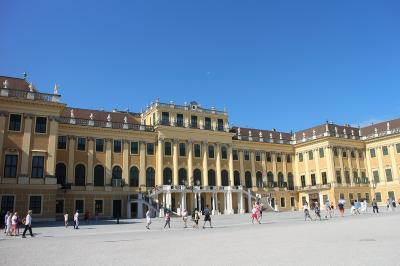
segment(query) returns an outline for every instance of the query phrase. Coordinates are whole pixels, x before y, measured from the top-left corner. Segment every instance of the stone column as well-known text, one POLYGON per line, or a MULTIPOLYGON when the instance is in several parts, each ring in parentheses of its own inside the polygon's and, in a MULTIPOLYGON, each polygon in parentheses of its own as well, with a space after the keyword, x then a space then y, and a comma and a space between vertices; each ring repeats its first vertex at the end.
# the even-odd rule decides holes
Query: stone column
POLYGON ((240 182, 243 187, 245 183, 245 178, 244 161, 244 154, 243 150, 239 150, 238 153, 239 151, 239 155, 240 171, 240 177, 241 181, 240 182))
POLYGON ((3 153, 4 137, 5 133, 6 115, 4 113, 0 113, 0 167, 4 168, 3 165, 4 164, 3 153))
POLYGON ((340 169, 341 174, 342 184, 345 183, 344 167, 343 164, 343 152, 342 148, 338 148, 339 161, 340 169))
POLYGON ((127 206, 127 218, 129 219, 133 218, 131 216, 131 200, 130 195, 128 195, 127 206))
POLYGON ((87 139, 88 143, 88 154, 87 173, 87 178, 86 178, 88 186, 89 185, 93 185, 93 173, 94 167, 93 169, 94 153, 94 140, 93 138, 89 138, 87 139))
POLYGON ((111 185, 112 171, 112 139, 107 139, 105 140, 106 144, 106 157, 105 176, 105 181, 106 179, 105 185, 107 186, 111 185))
POLYGON ((157 168, 156 181, 156 185, 162 185, 163 183, 163 150, 164 140, 161 138, 158 139, 157 154, 157 168))
POLYGON ((388 147, 389 151, 390 159, 391 157, 391 162, 393 177, 393 181, 398 183, 399 177, 399 171, 396 159, 395 148, 395 144, 390 144, 388 147))
POLYGON ((67 183, 75 184, 74 183, 74 168, 75 162, 74 158, 75 152, 75 145, 76 137, 74 136, 68 136, 68 144, 69 142, 68 149, 68 164, 67 179, 67 183))
POLYGON ((22 146, 21 163, 21 167, 20 176, 23 177, 28 177, 29 171, 29 167, 30 149, 31 143, 32 125, 33 115, 25 115, 24 121, 25 119, 25 121, 23 137, 22 146))
POLYGON ((173 141, 173 179, 172 184, 176 186, 179 184, 178 175, 178 144, 179 140, 175 139, 173 141))
POLYGON ((326 156, 327 162, 326 160, 327 166, 327 173, 328 183, 335 182, 335 172, 333 155, 332 146, 328 146, 326 149, 326 156))
POLYGON ((227 213, 229 214, 233 214, 232 203, 232 192, 230 188, 229 189, 227 193, 227 213))
POLYGON ((237 211, 241 214, 245 213, 244 212, 244 200, 243 191, 242 191, 238 194, 240 194, 238 198, 239 202, 238 204, 239 210, 237 211))
POLYGON ((142 218, 144 217, 143 212, 143 204, 142 202, 138 202, 137 205, 138 207, 137 218, 142 218))
POLYGON ((140 148, 140 162, 139 181, 139 186, 144 185, 146 185, 146 143, 142 141, 139 142, 140 148))
POLYGON ((376 153, 378 160, 379 167, 380 183, 386 184, 387 180, 386 181, 386 176, 383 164, 383 154, 381 146, 376 148, 376 153))
POLYGON ((353 169, 351 157, 351 150, 346 150, 348 161, 349 169, 350 183, 353 187, 354 183, 354 180, 353 169))
MULTIPOLYGON (((123 150, 123 163, 122 176, 123 181, 124 179, 125 184, 129 185, 129 141, 127 140, 122 140, 123 150)), ((141 203, 140 205, 142 205, 141 203)))
POLYGON ((276 179, 277 181, 277 166, 276 157, 276 153, 272 152, 271 154, 272 160, 272 165, 273 169, 272 170, 274 178, 274 183, 276 179))
POLYGON ((216 213, 216 208, 215 197, 215 193, 213 193, 212 196, 212 214, 215 215, 216 213))
POLYGON ((248 209, 250 213, 252 209, 251 199, 251 195, 249 194, 248 194, 248 209))
POLYGON ((287 171, 287 161, 286 156, 287 156, 286 154, 282 154, 281 157, 283 169, 284 180, 286 180, 285 182, 289 181, 288 180, 287 171))
POLYGON ((319 151, 318 149, 314 149, 314 156, 316 171, 316 183, 318 184, 322 184, 322 179, 320 171, 319 162, 319 151))
POLYGON ((229 166, 229 185, 232 186, 234 185, 234 177, 233 160, 233 155, 232 146, 233 145, 229 144, 228 149, 229 166))
POLYGON ((48 147, 47 168, 47 175, 51 176, 55 176, 56 156, 56 147, 58 139, 58 122, 57 122, 55 117, 49 117, 50 122, 49 125, 49 132, 48 147))
POLYGON ((208 144, 207 142, 203 142, 202 148, 203 152, 203 182, 202 182, 204 186, 208 186, 208 152, 208 144))
POLYGON ((361 178, 361 174, 360 159, 360 152, 357 148, 356 153, 356 164, 358 177, 361 178))
MULTIPOLYGON (((370 159, 371 161, 370 152, 367 150, 365 150, 364 155, 365 161, 370 183, 370 187, 374 186, 372 181, 374 180, 370 159)), ((375 197, 375 195, 372 196, 375 197)))
POLYGON ((188 154, 187 164, 188 166, 188 184, 190 184, 194 183, 193 174, 193 145, 191 140, 188 140, 187 144, 188 154))
MULTIPOLYGON (((303 153, 303 158, 305 166, 306 176, 305 178, 306 182, 306 186, 309 185, 311 185, 311 177, 309 169, 309 163, 308 165, 309 160, 309 156, 308 152, 304 152, 306 153, 303 153)), ((276 205, 275 203, 276 207, 278 204, 277 200, 279 199, 276 199, 276 205)))
POLYGON ((216 184, 217 186, 221 186, 221 154, 220 152, 221 146, 218 142, 215 146, 216 148, 216 184))
POLYGON ((256 177, 255 160, 255 151, 251 150, 253 151, 250 151, 251 168, 252 174, 252 187, 256 187, 256 177))
POLYGON ((266 160, 266 155, 264 151, 259 152, 261 153, 262 169, 263 182, 264 182, 264 178, 265 180, 267 175, 266 160))
MULTIPOLYGON (((294 169, 294 180, 295 186, 296 186, 300 187, 301 185, 301 180, 299 170, 299 166, 298 153, 297 153, 293 156, 295 156, 294 161, 295 166, 294 169)), ((304 157, 303 158, 304 160, 304 157)))

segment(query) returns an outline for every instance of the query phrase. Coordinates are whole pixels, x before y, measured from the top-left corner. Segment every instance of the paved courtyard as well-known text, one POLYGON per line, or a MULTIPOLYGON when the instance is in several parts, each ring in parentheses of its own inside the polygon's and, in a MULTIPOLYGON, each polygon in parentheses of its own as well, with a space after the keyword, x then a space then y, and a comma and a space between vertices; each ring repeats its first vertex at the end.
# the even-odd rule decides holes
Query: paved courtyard
POLYGON ((154 219, 150 230, 145 230, 145 220, 125 220, 120 224, 104 221, 98 224, 82 225, 78 231, 71 227, 67 229, 58 223, 43 224, 32 229, 37 237, 23 239, 19 237, 6 237, 2 234, 0 240, 0 252, 2 265, 400 265, 400 254, 397 249, 400 238, 400 212, 387 213, 383 210, 378 216, 370 213, 357 216, 335 217, 328 220, 309 222, 304 222, 302 212, 278 213, 266 213, 261 225, 257 224, 252 225, 248 215, 238 215, 213 217, 214 229, 184 229, 180 218, 173 218, 170 230, 161 230, 163 219, 154 219))

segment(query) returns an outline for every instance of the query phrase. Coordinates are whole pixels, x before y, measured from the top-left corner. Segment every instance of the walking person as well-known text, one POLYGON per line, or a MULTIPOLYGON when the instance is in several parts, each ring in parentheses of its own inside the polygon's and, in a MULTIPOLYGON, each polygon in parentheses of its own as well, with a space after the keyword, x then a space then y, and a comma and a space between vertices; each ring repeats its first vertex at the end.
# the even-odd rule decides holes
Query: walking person
POLYGON ((325 209, 326 215, 325 213, 325 218, 328 219, 328 214, 330 218, 332 218, 331 211, 331 207, 328 199, 325 203, 325 209))
POLYGON ((392 207, 391 200, 389 199, 387 199, 387 210, 388 212, 392 212, 392 207))
POLYGON ((338 204, 338 206, 341 217, 344 217, 344 201, 342 200, 340 200, 338 204))
POLYGON ((170 228, 170 220, 171 218, 170 213, 168 210, 165 215, 165 221, 164 230, 168 224, 168 226, 169 230, 170 228))
POLYGON ((360 203, 356 200, 355 199, 354 206, 354 213, 359 215, 360 214, 360 210, 359 212, 360 208, 360 203))
POLYGON ((196 207, 192 214, 192 218, 194 222, 193 228, 197 228, 197 229, 199 228, 198 225, 200 218, 199 212, 198 211, 196 207))
POLYGON ((392 203, 391 201, 392 205, 392 208, 394 212, 396 209, 396 203, 394 199, 392 199, 392 203))
POLYGON ((313 221, 312 217, 310 215, 309 209, 308 202, 305 202, 305 204, 303 206, 305 221, 307 220, 308 217, 311 221, 313 221))
POLYGON ((68 226, 68 220, 69 216, 68 218, 69 214, 66 212, 65 211, 64 218, 65 228, 69 227, 68 226))
POLYGON ((331 213, 333 215, 335 215, 334 209, 335 211, 335 207, 333 203, 333 202, 330 203, 331 213))
POLYGON ((263 208, 263 204, 261 203, 256 204, 258 205, 259 219, 258 217, 259 224, 261 222, 263 215, 262 214, 263 208))
POLYGON ((205 217, 204 216, 204 220, 203 229, 205 229, 205 225, 207 221, 210 223, 210 228, 214 228, 212 226, 211 220, 211 216, 210 212, 209 207, 207 204, 206 207, 203 212, 205 217))
POLYGON ((74 229, 79 229, 79 210, 76 210, 76 213, 74 215, 74 229))
POLYGON ((254 204, 252 210, 251 218, 252 220, 252 224, 254 224, 254 220, 256 220, 260 225, 259 216, 258 218, 258 213, 259 213, 257 204, 254 204))
POLYGON ((378 206, 376 199, 374 198, 372 202, 373 213, 379 213, 378 206))
POLYGON ((32 216, 32 210, 29 210, 23 222, 25 224, 25 228, 23 234, 22 233, 22 238, 26 238, 26 236, 25 235, 27 230, 29 230, 30 236, 33 237, 34 237, 33 233, 32 232, 32 219, 31 214, 32 216))
POLYGON ((12 213, 8 213, 10 214, 7 216, 6 225, 7 230, 6 231, 6 236, 9 236, 7 235, 11 236, 12 232, 12 213))
POLYGON ((188 213, 186 209, 183 209, 182 214, 182 216, 184 224, 184 228, 188 228, 187 227, 188 213))
POLYGON ((4 233, 7 234, 8 228, 7 229, 8 219, 10 215, 10 213, 11 212, 7 211, 4 217, 4 225, 5 225, 4 229, 4 233))
POLYGON ((321 222, 322 218, 321 220, 320 209, 319 204, 317 201, 315 202, 314 211, 317 219, 318 217, 321 222))
POLYGON ((11 219, 12 227, 12 235, 16 236, 17 234, 17 230, 18 218, 18 214, 19 213, 15 212, 11 219))
POLYGON ((151 221, 151 213, 149 208, 146 213, 146 220, 147 222, 146 227, 149 231, 150 229, 150 227, 149 227, 152 222, 151 221))

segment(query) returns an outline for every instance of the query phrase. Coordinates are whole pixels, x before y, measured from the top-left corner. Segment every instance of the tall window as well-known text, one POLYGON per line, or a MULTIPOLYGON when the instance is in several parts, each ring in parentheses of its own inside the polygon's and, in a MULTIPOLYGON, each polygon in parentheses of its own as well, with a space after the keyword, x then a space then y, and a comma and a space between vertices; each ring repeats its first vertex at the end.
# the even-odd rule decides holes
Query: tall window
POLYGON ((44 156, 33 156, 32 159, 32 168, 31 177, 34 178, 43 178, 44 176, 44 156))
POLYGON ((389 182, 393 181, 392 175, 392 171, 389 167, 389 169, 385 169, 386 177, 387 182, 389 182))
POLYGON ((238 151, 236 150, 232 150, 232 154, 233 160, 237 161, 238 159, 238 151))
POLYGON ((146 187, 155 187, 155 172, 154 168, 150 167, 148 169, 147 167, 146 174, 146 187))
POLYGON ((18 159, 18 155, 10 154, 6 154, 8 155, 5 155, 4 175, 4 177, 10 178, 14 178, 17 177, 17 171, 18 159))
POLYGON ((382 148, 382 152, 384 156, 387 156, 388 154, 388 147, 387 146, 383 146, 382 148))
POLYGON ((97 139, 95 140, 96 152, 103 152, 104 150, 104 139, 97 139))
POLYGON ((259 171, 257 171, 256 174, 256 187, 261 188, 263 187, 262 173, 259 171))
POLYGON ((113 143, 113 149, 114 153, 121 153, 122 151, 122 141, 120 140, 114 140, 113 143))
POLYGON ((21 131, 21 124, 22 116, 18 114, 10 114, 9 121, 9 125, 8 130, 13 131, 21 131))
POLYGON ((164 169, 163 174, 163 185, 171 185, 172 183, 172 170, 168 167, 164 169))
POLYGON ((77 164, 75 168, 75 186, 85 186, 85 178, 86 174, 85 167, 83 164, 77 164))
POLYGON ((350 154, 351 156, 351 158, 355 158, 355 154, 354 150, 351 150, 350 154))
POLYGON ((267 186, 271 188, 272 187, 274 187, 274 178, 273 173, 269 171, 267 174, 267 186))
POLYGON ((267 162, 271 162, 272 161, 271 154, 270 152, 266 152, 266 158, 267 162))
POLYGON ((255 160, 257 161, 261 161, 261 156, 259 151, 256 151, 255 156, 255 160))
POLYGON ((382 202, 381 192, 380 194, 380 192, 376 192, 375 194, 375 198, 377 202, 382 202))
POLYGON ((244 160, 249 160, 250 158, 250 154, 248 150, 245 150, 244 153, 244 160))
POLYGON ((34 214, 41 214, 42 210, 42 196, 30 196, 29 201, 29 209, 33 211, 31 212, 34 214))
POLYGON ((283 197, 282 196, 280 202, 281 200, 280 204, 281 202, 281 207, 285 207, 285 198, 283 197))
POLYGON ((247 171, 245 173, 245 184, 247 188, 252 188, 252 179, 251 172, 247 171))
POLYGON ((240 172, 238 171, 234 171, 234 186, 239 186, 241 185, 240 178, 240 172))
POLYGON ((147 143, 146 146, 147 151, 147 155, 154 155, 154 143, 147 143))
POLYGON ((303 153, 300 153, 298 154, 299 162, 303 162, 303 153))
POLYGON ((379 183, 380 181, 379 175, 379 171, 378 170, 374 170, 373 172, 373 176, 374 180, 373 178, 375 184, 379 183))
POLYGON ((179 156, 183 156, 182 157, 186 156, 186 144, 184 143, 179 143, 179 156))
POLYGON ((204 128, 207 130, 211 130, 211 118, 207 117, 205 117, 205 123, 204 128))
POLYGON ((221 173, 221 185, 224 186, 229 186, 229 184, 228 171, 224 170, 222 170, 221 173))
POLYGON ((288 174, 288 189, 290 190, 294 190, 294 180, 293 175, 290 171, 288 174))
POLYGON ((285 187, 284 176, 282 172, 278 172, 278 186, 282 188, 283 187, 285 187))
POLYGON ((396 152, 399 153, 400 153, 400 143, 397 143, 396 146, 396 152))
POLYGON ((171 156, 172 153, 171 142, 165 142, 164 147, 164 155, 167 156, 171 156))
POLYGON ((338 150, 335 146, 333 149, 334 156, 337 157, 338 155, 338 150))
POLYGON ((103 212, 103 200, 95 200, 95 214, 102 214, 103 212))
POLYGON ((85 209, 84 211, 84 200, 75 200, 75 210, 79 211, 80 213, 84 213, 85 209))
POLYGON ((13 212, 14 210, 14 206, 15 196, 13 195, 4 195, 2 196, 1 197, 1 204, 0 208, 3 214, 3 212, 6 212, 8 211, 13 212))
POLYGON ((214 156, 214 145, 209 145, 208 148, 208 157, 210 158, 214 158, 215 154, 214 156))
POLYGON ((65 136, 58 136, 57 149, 64 150, 66 149, 67 145, 67 137, 65 136))
POLYGON ((36 117, 35 132, 38 133, 46 133, 47 123, 47 118, 45 117, 36 117))
POLYGON ((176 121, 176 126, 181 127, 185 126, 184 125, 184 119, 183 114, 177 114, 176 121))
POLYGON ((133 141, 135 142, 130 142, 130 152, 132 155, 136 155, 139 154, 139 142, 133 141))
POLYGON ((77 150, 81 151, 85 151, 86 149, 86 138, 84 137, 78 137, 77 146, 77 150))
POLYGON ((227 148, 224 146, 222 146, 221 149, 221 155, 222 159, 227 159, 228 155, 227 157, 227 148))
POLYGON ((315 174, 311 174, 311 184, 312 186, 316 186, 316 178, 315 174))
POLYGON ((64 200, 56 200, 56 214, 60 214, 64 213, 64 200))
POLYGON ((129 177, 129 183, 130 187, 139 187, 139 169, 135 166, 134 166, 130 168, 129 177))
POLYGON ((104 167, 101 165, 96 165, 94 169, 94 186, 104 186, 104 167))
POLYGON ((376 157, 376 153, 374 148, 370 149, 370 154, 371 158, 372 158, 376 157))
POLYGON ((325 185, 327 184, 327 176, 326 172, 322 172, 321 174, 322 178, 322 184, 325 185))
POLYGON ((309 151, 308 154, 309 160, 313 160, 313 151, 309 151))
POLYGON ((346 184, 350 184, 351 183, 350 178, 350 172, 349 171, 345 171, 345 178, 346 184))
POLYGON ((182 168, 180 168, 178 172, 178 175, 179 185, 186 185, 187 183, 187 173, 186 169, 182 168))
POLYGON ((57 163, 56 167, 56 171, 55 173, 57 180, 57 184, 59 184, 64 185, 66 182, 66 165, 63 163, 57 163))
POLYGON ((194 157, 199 158, 201 157, 201 145, 199 144, 194 144, 194 157))
POLYGON ((224 124, 223 119, 218 119, 217 122, 217 127, 218 131, 224 131, 224 124))
POLYGON ((276 161, 279 162, 283 161, 282 160, 280 155, 277 155, 276 157, 276 161))
POLYGON ((195 169, 193 173, 194 180, 193 181, 195 186, 201 186, 202 183, 201 180, 202 175, 200 170, 199 169, 195 169))
POLYGON ((191 128, 198 128, 197 121, 197 116, 191 116, 191 128))
POLYGON ((120 166, 114 166, 112 170, 112 179, 118 179, 118 180, 122 179, 122 170, 120 166))
POLYGON ((338 184, 341 184, 342 183, 341 172, 340 171, 336 171, 336 179, 338 184))
POLYGON ((211 169, 209 170, 208 171, 208 185, 211 186, 216 186, 216 184, 215 171, 211 169))
POLYGON ((169 113, 167 112, 162 112, 162 124, 165 125, 169 125, 169 113))
POLYGON ((301 175, 301 186, 304 187, 306 186, 306 182, 305 175, 301 175))
POLYGON ((347 157, 347 152, 348 151, 344 150, 342 152, 342 157, 345 158, 347 157))
POLYGON ((286 158, 287 162, 287 163, 291 163, 291 155, 288 154, 286 158))
POLYGON ((324 149, 323 148, 319 148, 319 156, 320 158, 324 158, 324 149))

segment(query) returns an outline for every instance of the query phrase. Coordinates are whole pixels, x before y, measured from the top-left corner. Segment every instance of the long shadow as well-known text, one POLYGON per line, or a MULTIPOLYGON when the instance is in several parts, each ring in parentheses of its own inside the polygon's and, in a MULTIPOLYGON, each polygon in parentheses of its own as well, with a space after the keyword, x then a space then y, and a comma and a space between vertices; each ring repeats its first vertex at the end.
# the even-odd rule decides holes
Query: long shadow
MULTIPOLYGON (((83 222, 85 221, 80 221, 79 228, 92 229, 96 229, 92 227, 89 226, 106 225, 115 225, 122 224, 120 225, 129 224, 139 224, 140 222, 133 220, 119 220, 118 224, 116 220, 98 220, 97 222, 95 221, 91 221, 87 223, 83 222)), ((52 227, 65 227, 64 222, 62 221, 48 221, 34 222, 34 219, 32 224, 33 228, 52 227)), ((73 221, 70 221, 69 224, 68 228, 73 228, 73 221)), ((22 225, 20 228, 24 229, 23 228, 22 225)))

